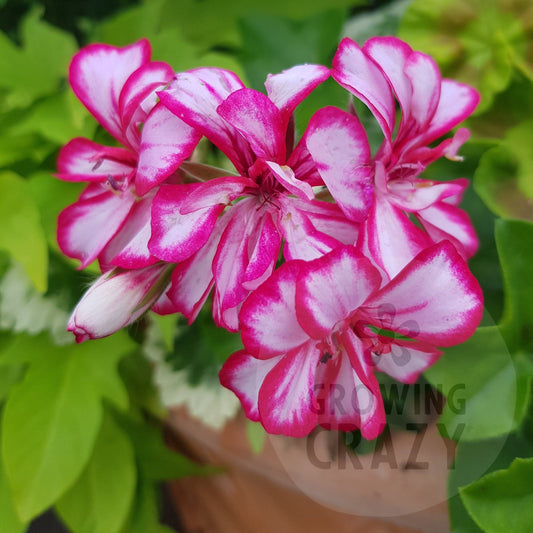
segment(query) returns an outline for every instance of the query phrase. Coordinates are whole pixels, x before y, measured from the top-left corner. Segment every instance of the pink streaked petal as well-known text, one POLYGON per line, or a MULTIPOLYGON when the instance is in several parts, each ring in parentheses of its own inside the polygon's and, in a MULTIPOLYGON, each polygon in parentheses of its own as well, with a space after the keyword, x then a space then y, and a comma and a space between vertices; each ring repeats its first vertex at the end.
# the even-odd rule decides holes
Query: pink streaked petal
POLYGON ((285 353, 305 343, 309 338, 298 322, 295 309, 295 301, 296 281, 301 272, 303 261, 290 261, 280 267, 259 287, 247 298, 242 307, 240 314, 243 344, 249 353, 258 358, 266 358, 285 353))
POLYGON ((409 212, 415 212, 426 208, 445 198, 456 196, 462 192, 464 188, 463 181, 459 180, 444 182, 434 182, 422 179, 415 179, 405 180, 395 179, 388 182, 388 187, 389 193, 388 198, 391 203, 409 212))
POLYGON ((324 182, 317 169, 316 165, 307 148, 306 144, 305 133, 292 152, 286 165, 292 168, 297 178, 308 183, 312 186, 324 186, 324 182))
MULTIPOLYGON (((84 198, 64 209, 60 214, 58 220, 58 243, 61 249, 67 256, 81 260, 80 268, 84 268, 94 260, 108 243, 120 229, 127 218, 135 202, 135 197, 129 191, 119 195, 110 190, 100 189, 104 192, 84 198)), ((98 184, 94 188, 101 188, 98 184)))
POLYGON ((415 161, 421 164, 425 167, 443 156, 452 161, 463 161, 462 156, 458 155, 458 151, 470 136, 469 130, 465 128, 459 128, 452 138, 447 138, 435 147, 423 146, 416 148, 412 148, 420 143, 420 138, 414 138, 410 145, 405 146, 406 156, 403 160, 415 161))
POLYGON ((249 149, 245 142, 237 143, 237 132, 217 112, 218 106, 232 93, 244 87, 242 81, 232 72, 218 68, 199 68, 182 73, 178 73, 167 89, 158 93, 163 104, 186 123, 197 129, 226 154, 236 167, 239 173, 244 173, 253 160, 249 149), (246 165, 241 164, 243 159, 247 161, 246 165))
POLYGON ((305 345, 287 353, 266 376, 259 392, 258 401, 260 420, 267 432, 271 434, 281 434, 293 437, 302 437, 309 434, 316 426, 318 419, 318 407, 314 393, 314 386, 316 367, 321 353, 312 342, 305 345))
POLYGON ((148 251, 148 244, 151 234, 151 209, 153 199, 155 192, 137 201, 124 223, 122 227, 115 235, 101 253, 99 258, 102 263, 130 269, 145 267, 158 261, 159 260, 148 251))
POLYGON ((396 207, 389 203, 387 199, 377 195, 366 221, 362 224, 360 236, 364 233, 364 239, 373 261, 391 278, 406 266, 419 252, 433 243, 427 234, 410 221, 408 217, 396 207))
POLYGON ((201 134, 186 124, 174 115, 163 105, 159 104, 152 111, 145 122, 142 130, 137 173, 135 181, 137 195, 144 195, 152 188, 162 182, 174 172, 184 160, 190 156, 201 138, 201 134))
POLYGON ((292 169, 286 165, 282 166, 271 161, 265 161, 265 163, 270 169, 278 181, 290 192, 296 196, 304 199, 306 198, 310 200, 314 199, 314 193, 310 184, 304 181, 297 179, 292 169))
POLYGON ((58 170, 57 177, 67 181, 107 181, 108 176, 121 179, 131 175, 135 168, 138 157, 127 149, 104 146, 84 138, 74 138, 61 149, 57 163, 58 170))
POLYGON ((187 195, 180 207, 180 213, 187 214, 219 204, 224 206, 229 205, 232 201, 240 196, 248 189, 257 189, 257 185, 253 181, 246 177, 240 176, 221 176, 223 177, 213 178, 206 182, 190 184, 186 185, 187 189, 187 195))
POLYGON ((139 107, 143 107, 143 111, 147 114, 151 111, 151 108, 144 108, 143 103, 156 89, 161 88, 173 78, 174 72, 171 66, 162 62, 151 62, 142 66, 131 75, 126 82, 120 94, 119 101, 119 111, 122 121, 122 126, 125 131, 129 127, 132 118, 139 107))
POLYGON ((360 429, 363 437, 369 440, 376 438, 381 432, 385 425, 385 412, 377 381, 373 374, 369 374, 370 387, 363 383, 353 368, 349 357, 345 352, 341 352, 335 360, 330 360, 327 364, 318 364, 315 388, 320 406, 319 419, 320 425, 329 429, 348 431, 360 429))
POLYGON ((301 278, 297 281, 296 298, 296 313, 300 324, 309 336, 316 339, 321 339, 330 335, 338 323, 349 318, 353 313, 381 284, 381 277, 369 260, 356 252, 354 246, 343 246, 334 250, 325 256, 305 264, 302 268, 301 278))
POLYGON ((358 222, 365 219, 371 204, 373 195, 372 172, 370 160, 370 150, 365 131, 356 117, 337 108, 330 106, 317 111, 310 120, 306 133, 306 145, 328 189, 348 218, 358 222))
POLYGON ((405 75, 410 79, 412 87, 412 97, 410 111, 410 116, 415 119, 417 125, 420 131, 425 129, 431 121, 438 106, 440 97, 441 77, 439 69, 434 60, 428 55, 418 52, 413 52, 408 58, 405 65, 405 75))
POLYGON ((157 300, 151 309, 154 312, 159 315, 167 315, 174 314, 179 312, 174 303, 170 300, 165 291, 157 300))
POLYGON ((344 38, 339 46, 333 61, 332 77, 341 85, 361 100, 369 107, 381 126, 386 139, 390 140, 395 125, 395 104, 393 95, 387 79, 380 68, 355 42, 348 38, 344 38))
POLYGON ((283 123, 281 112, 269 98, 263 94, 252 89, 243 88, 232 93, 223 101, 217 109, 218 114, 228 123, 232 125, 247 141, 257 157, 275 161, 281 163, 285 162, 286 149, 285 140, 286 128, 283 123))
POLYGON ((466 260, 476 253, 479 247, 479 240, 468 214, 463 210, 446 202, 438 202, 430 207, 418 212, 417 217, 435 243, 445 240, 451 241, 466 260))
POLYGON ((425 145, 429 143, 443 135, 467 118, 474 110, 479 102, 480 96, 474 89, 469 86, 447 79, 443 79, 441 85, 441 93, 439 103, 431 122, 428 127, 423 136, 425 145))
POLYGON ((151 48, 147 39, 143 39, 134 44, 121 48, 103 44, 93 44, 85 47, 76 54, 71 63, 69 73, 69 80, 75 94, 105 129, 119 141, 124 141, 122 122, 119 109, 119 100, 120 94, 126 82, 132 73, 150 60, 151 48))
MULTIPOLYGON (((301 209, 296 205, 289 205, 293 202, 284 201, 282 205, 282 212, 279 219, 279 225, 285 240, 285 245, 283 251, 286 260, 300 259, 308 261, 322 256, 344 243, 322 231, 318 230, 312 221, 313 215, 301 209)), ((335 220, 327 220, 327 230, 335 230, 335 220)), ((339 233, 344 233, 345 227, 342 221, 339 226, 339 233)), ((353 236, 355 241, 357 233, 354 233, 353 236)), ((315 216, 314 221, 319 220, 315 216)))
POLYGON ((300 102, 306 98, 315 88, 329 77, 330 73, 329 69, 324 66, 312 64, 304 64, 295 66, 278 74, 268 74, 265 85, 269 99, 273 102, 282 113, 284 120, 287 122, 289 117, 300 102))
POLYGON ((234 392, 240 401, 248 418, 254 421, 260 421, 258 406, 259 391, 266 376, 279 361, 282 356, 275 357, 264 360, 256 359, 242 350, 231 355, 224 364, 219 374, 221 384, 225 387, 234 392))
POLYGON ((376 310, 385 305, 392 308, 390 329, 420 341, 429 343, 435 346, 449 346, 463 342, 471 336, 479 324, 482 314, 482 294, 478 283, 469 270, 465 262, 451 243, 444 241, 423 251, 390 282, 367 301, 364 307, 372 323, 379 325, 379 318, 375 316, 376 310))
POLYGON ((404 341, 396 338, 391 345, 391 352, 373 357, 376 370, 383 372, 403 383, 411 384, 417 381, 420 374, 436 362, 442 353, 433 346, 429 344, 416 341, 404 341))
POLYGON ((176 306, 177 310, 188 319, 190 324, 194 321, 204 304, 214 284, 212 269, 212 264, 218 245, 223 228, 224 217, 220 217, 207 243, 189 259, 178 264, 173 272, 171 285, 166 294, 176 306))
POLYGON ((363 51, 371 57, 379 66, 387 78, 399 102, 403 115, 402 120, 404 121, 409 118, 411 107, 413 88, 410 80, 406 75, 404 71, 405 64, 412 52, 411 47, 403 41, 394 37, 375 37, 370 39, 364 44, 363 51))
POLYGON ((157 193, 153 201, 152 214, 152 234, 148 246, 151 253, 165 261, 177 263, 190 257, 202 247, 207 241, 212 232, 218 217, 224 209, 224 205, 217 204, 185 214, 181 214, 180 209, 190 192, 194 190, 195 184, 163 185, 157 193))
POLYGON ((281 236, 274 222, 270 212, 264 212, 263 216, 258 220, 253 228, 249 231, 248 240, 248 263, 244 274, 243 285, 247 290, 253 290, 264 281, 265 277, 270 275, 274 268, 279 255, 281 243, 281 236))

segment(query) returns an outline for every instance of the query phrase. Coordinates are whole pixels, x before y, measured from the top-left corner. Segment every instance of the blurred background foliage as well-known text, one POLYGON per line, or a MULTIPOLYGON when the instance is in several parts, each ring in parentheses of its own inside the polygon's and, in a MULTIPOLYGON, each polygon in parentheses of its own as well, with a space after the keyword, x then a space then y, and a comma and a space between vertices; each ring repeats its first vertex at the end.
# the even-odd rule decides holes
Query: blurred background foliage
MULTIPOLYGON (((183 404, 209 424, 218 428, 239 406, 234 396, 217 386, 216 372, 222 362, 238 345, 239 339, 216 330, 204 316, 190 330, 176 317, 146 317, 127 331, 77 347, 64 329, 70 311, 98 271, 94 265, 80 273, 75 262, 61 255, 56 242, 56 221, 59 211, 77 199, 83 185, 61 182, 53 176, 58 149, 74 136, 99 139, 105 134, 69 89, 67 75, 70 59, 81 46, 98 41, 121 46, 146 36, 152 43, 154 59, 169 62, 176 71, 207 65, 232 69, 252 87, 262 91, 266 75, 305 61, 329 65, 341 36, 349 36, 361 44, 372 35, 396 35, 435 58, 444 75, 472 85, 482 94, 481 104, 467 124, 472 138, 461 150, 465 162, 438 161, 426 171, 426 178, 440 180, 466 176, 474 181, 463 202, 479 234, 482 246, 470 265, 484 289, 488 328, 463 346, 453 350, 427 376, 430 382, 441 385, 482 370, 472 382, 469 442, 460 444, 457 467, 450 479, 452 524, 460 532, 497 531, 498 512, 487 513, 484 489, 498 499, 498 480, 476 481, 481 474, 471 467, 473 458, 504 435, 512 433, 498 461, 487 469, 503 469, 500 487, 523 478, 530 467, 526 460, 509 467, 516 457, 532 457, 533 449, 529 441, 532 336, 533 266, 533 38, 533 5, 530 0, 268 0, 137 0, 0 0, 0 343, 0 408, 2 412, 0 470, 0 522, 7 533, 21 533, 35 517, 52 506, 73 533, 156 533, 170 530, 159 524, 156 486, 163 479, 206 472, 182 457, 165 450, 160 435, 165 406, 183 404), (521 384, 519 392, 499 410, 509 378, 521 384), (504 349, 494 349, 493 331, 505 340, 504 349), (510 350, 513 358, 511 375, 501 352, 510 350), (457 486, 472 486, 457 497, 457 486), (495 383, 496 389, 483 389, 486 382, 495 383)), ((329 79, 296 110, 295 123, 300 135, 313 111, 324 105, 348 106, 348 94, 329 79)), ((361 108, 361 117, 377 145, 381 133, 361 108)), ((458 421, 445 414, 450 429, 458 421)))

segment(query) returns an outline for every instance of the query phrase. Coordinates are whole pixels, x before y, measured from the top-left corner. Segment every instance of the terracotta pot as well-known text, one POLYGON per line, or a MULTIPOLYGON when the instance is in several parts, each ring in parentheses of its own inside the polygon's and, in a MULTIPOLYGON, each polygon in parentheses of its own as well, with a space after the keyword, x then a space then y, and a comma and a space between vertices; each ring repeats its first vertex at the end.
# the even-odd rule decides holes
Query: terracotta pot
POLYGON ((213 431, 189 416, 184 409, 172 410, 168 421, 176 448, 203 463, 221 465, 226 469, 224 473, 203 478, 192 478, 171 482, 171 490, 186 533, 321 533, 328 531, 339 533, 404 533, 413 532, 444 533, 449 531, 446 495, 446 481, 454 450, 453 442, 442 438, 433 422, 422 433, 400 432, 389 434, 381 447, 367 455, 356 455, 345 448, 337 433, 317 430, 304 440, 269 435, 261 454, 253 454, 247 439, 244 414, 240 414, 220 431, 213 431))

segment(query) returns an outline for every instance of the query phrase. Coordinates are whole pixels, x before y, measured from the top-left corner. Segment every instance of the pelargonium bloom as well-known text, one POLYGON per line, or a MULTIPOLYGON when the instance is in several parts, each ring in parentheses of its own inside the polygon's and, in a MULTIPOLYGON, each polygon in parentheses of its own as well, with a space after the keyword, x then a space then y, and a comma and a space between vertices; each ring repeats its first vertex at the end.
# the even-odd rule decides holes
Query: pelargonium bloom
POLYGON ((468 131, 462 127, 451 137, 434 146, 430 146, 471 114, 479 100, 478 93, 469 86, 441 77, 438 67, 428 55, 413 50, 404 42, 394 37, 378 37, 368 40, 362 48, 346 37, 341 43, 333 61, 332 77, 355 96, 367 105, 380 125, 385 140, 375 156, 371 158, 367 136, 358 119, 350 113, 331 107, 319 110, 311 120, 308 128, 307 147, 329 189, 346 213, 350 217, 350 199, 363 171, 371 168, 374 176, 374 194, 369 216, 361 228, 360 245, 389 277, 396 275, 418 252, 435 242, 450 240, 465 258, 472 256, 478 245, 477 237, 468 217, 457 205, 467 185, 467 181, 433 182, 419 177, 428 164, 443 156, 456 160, 458 150, 468 137, 468 131), (409 221, 408 214, 416 216, 424 231, 409 221), (396 125, 396 100, 401 110, 401 121, 396 125))
POLYGON ((219 374, 222 384, 236 393, 250 419, 261 422, 267 432, 299 437, 309 434, 317 424, 346 431, 360 428, 364 438, 373 439, 380 433, 385 423, 385 415, 375 371, 385 372, 401 382, 411 383, 440 356, 438 348, 463 342, 474 332, 483 314, 481 289, 464 261, 448 241, 426 248, 394 278, 383 286, 380 272, 352 246, 343 246, 318 259, 308 262, 296 260, 285 263, 246 300, 240 312, 244 350, 231 355, 219 374), (384 308, 389 316, 384 322, 384 308))
MULTIPOLYGON (((269 75, 266 82, 267 95, 245 87, 235 73, 215 68, 202 68, 178 74, 166 90, 159 93, 162 103, 185 122, 199 131, 225 154, 235 166, 236 174, 220 171, 217 177, 203 182, 162 186, 154 199, 152 213, 152 235, 149 245, 150 251, 162 260, 178 263, 168 295, 182 313, 193 321, 214 286, 213 313, 217 324, 234 331, 238 330, 238 312, 247 295, 271 274, 276 264, 283 239, 285 240, 284 254, 287 259, 317 257, 344 243, 353 243, 357 236, 357 225, 347 220, 337 205, 314 199, 313 186, 323 184, 302 140, 294 147, 294 127, 291 117, 294 109, 312 90, 329 76, 329 69, 316 65, 300 65, 276 75, 269 75)), ((363 219, 369 206, 361 205, 353 211, 354 218, 363 219)))
POLYGON ((191 153, 201 136, 157 102, 156 90, 165 86, 175 74, 167 63, 150 61, 151 49, 148 40, 143 40, 122 48, 101 44, 92 44, 79 51, 72 60, 69 73, 70 84, 78 98, 121 147, 106 146, 84 138, 75 138, 60 151, 57 177, 70 181, 85 181, 90 183, 77 202, 68 207, 60 214, 58 224, 58 242, 65 255, 81 260, 81 269, 98 257, 103 266, 116 265, 128 268, 143 267, 158 261, 148 252, 147 245, 150 234, 150 208, 155 191, 150 191, 170 176, 191 153))
POLYGON ((75 334, 77 343, 87 340, 105 337, 132 323, 136 320, 155 304, 167 288, 174 265, 170 265, 160 262, 144 268, 129 270, 118 267, 105 273, 97 279, 84 295, 74 310, 69 320, 67 329, 75 334))

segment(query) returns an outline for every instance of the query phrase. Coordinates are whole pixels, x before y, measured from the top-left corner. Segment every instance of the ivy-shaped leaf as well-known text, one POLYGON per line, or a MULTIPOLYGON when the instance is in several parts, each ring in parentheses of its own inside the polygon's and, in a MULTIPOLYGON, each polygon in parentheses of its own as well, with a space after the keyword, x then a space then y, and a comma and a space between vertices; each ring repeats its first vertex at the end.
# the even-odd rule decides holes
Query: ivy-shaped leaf
POLYGON ((47 508, 73 484, 87 464, 101 423, 102 413, 102 398, 107 398, 120 408, 125 408, 127 395, 114 367, 129 347, 128 338, 122 333, 106 339, 85 344, 59 347, 53 344, 44 336, 26 340, 26 350, 33 354, 30 366, 22 382, 15 386, 6 403, 3 420, 2 449, 4 462, 19 515, 25 520, 29 520, 47 508))

